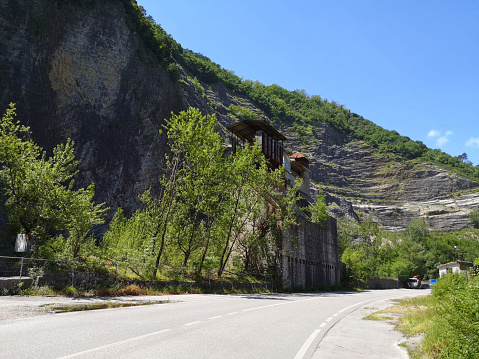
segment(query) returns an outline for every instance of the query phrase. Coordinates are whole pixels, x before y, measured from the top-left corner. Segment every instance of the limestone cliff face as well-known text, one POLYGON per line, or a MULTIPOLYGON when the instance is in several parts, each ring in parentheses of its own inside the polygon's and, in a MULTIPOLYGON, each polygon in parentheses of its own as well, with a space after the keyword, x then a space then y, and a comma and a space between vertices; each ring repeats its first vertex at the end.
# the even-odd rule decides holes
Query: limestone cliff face
POLYGON ((330 209, 338 216, 346 215, 354 218, 351 207, 355 213, 364 215, 381 224, 384 229, 392 231, 403 231, 414 219, 423 218, 433 231, 451 231, 470 227, 469 212, 479 206, 479 189, 477 183, 434 165, 417 161, 407 161, 399 162, 391 156, 375 154, 371 147, 359 141, 346 137, 325 125, 317 127, 317 134, 311 144, 301 146, 313 160, 311 168, 312 180, 323 185, 324 190, 329 194, 329 202, 337 204, 330 209), (350 203, 352 207, 345 206, 344 202, 350 203))
MULTIPOLYGON (((120 206, 131 212, 139 206, 138 195, 151 186, 158 188, 158 179, 164 171, 164 155, 167 150, 166 139, 158 131, 170 114, 193 106, 218 117, 223 135, 228 135, 224 128, 237 120, 227 111, 230 104, 244 106, 263 117, 268 118, 251 100, 237 95, 221 85, 193 84, 192 75, 179 67, 181 81, 174 82, 148 52, 141 40, 128 25, 122 1, 22 0, 2 0, 0 6, 0 109, 15 101, 17 105, 18 119, 31 127, 34 139, 48 151, 68 138, 73 138, 80 165, 80 175, 77 181, 83 187, 95 181, 98 201, 105 201, 114 210, 120 206)), ((312 194, 318 191, 315 184, 321 184, 336 216, 346 215, 356 219, 362 214, 369 214, 388 230, 401 231, 415 218, 424 217, 433 230, 454 230, 469 226, 468 212, 479 204, 478 184, 433 165, 416 162, 400 162, 389 156, 375 154, 369 146, 335 130, 326 124, 316 125, 314 133, 305 144, 298 141, 291 127, 286 123, 276 125, 291 140, 286 145, 289 149, 302 151, 311 161, 312 194)))
POLYGON ((105 201, 114 210, 118 205, 133 211, 138 205, 138 195, 151 186, 157 186, 159 176, 163 173, 164 155, 167 149, 165 138, 158 133, 164 119, 170 116, 171 111, 177 111, 186 107, 181 88, 168 77, 160 66, 140 58, 142 45, 126 24, 124 12, 120 4, 116 5, 106 2, 97 2, 92 6, 75 6, 74 2, 18 0, 0 1, 0 107, 5 109, 10 101, 17 104, 18 119, 30 126, 35 140, 48 150, 69 137, 74 140, 81 173, 77 180, 82 187, 95 182, 98 201, 105 201))

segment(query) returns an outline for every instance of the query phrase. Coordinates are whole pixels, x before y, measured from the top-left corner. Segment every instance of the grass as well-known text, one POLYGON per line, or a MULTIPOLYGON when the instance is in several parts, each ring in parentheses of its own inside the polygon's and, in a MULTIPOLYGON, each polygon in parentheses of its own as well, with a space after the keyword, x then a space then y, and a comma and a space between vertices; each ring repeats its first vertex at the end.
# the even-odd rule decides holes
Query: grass
MULTIPOLYGON (((371 314, 364 318, 371 320, 393 320, 397 330, 405 335, 408 339, 401 345, 407 348, 410 358, 414 359, 465 358, 479 358, 479 352, 477 352, 477 345, 473 343, 477 335, 477 323, 468 318, 463 318, 461 314, 454 312, 462 308, 453 309, 449 300, 434 294, 433 295, 397 300, 395 305, 386 309, 371 314), (473 324, 466 330, 461 332, 457 326, 462 323, 473 324), (460 317, 458 322, 453 322, 456 315, 460 317), (445 313, 451 317, 445 318, 445 313), (468 342, 472 340, 472 344, 468 342)), ((455 291, 453 295, 457 297, 460 293, 455 291)))
POLYGON ((48 308, 48 311, 56 313, 60 313, 82 311, 86 311, 103 309, 120 308, 124 307, 141 306, 148 305, 170 303, 169 299, 164 301, 154 301, 132 302, 115 302, 111 301, 105 302, 100 302, 85 304, 80 304, 61 306, 53 306, 48 308))
POLYGON ((396 319, 393 317, 384 315, 383 313, 376 312, 371 314, 370 314, 362 319, 367 320, 385 321, 390 321, 396 319))
MULTIPOLYGON (((425 345, 430 345, 421 340, 417 340, 418 337, 423 337, 425 333, 430 333, 436 320, 435 313, 433 309, 437 299, 430 295, 428 296, 420 296, 413 298, 402 299, 393 301, 397 304, 393 306, 371 314, 362 319, 369 320, 392 321, 395 323, 395 328, 406 336, 408 340, 400 345, 407 348, 410 358, 436 358, 434 357, 426 356, 425 345)), ((440 337, 436 336, 436 340, 440 340, 440 337)))
POLYGON ((48 286, 31 287, 26 289, 16 288, 16 292, 10 291, 5 294, 12 295, 45 296, 89 297, 97 296, 102 297, 140 296, 155 296, 177 294, 203 294, 207 293, 222 294, 270 293, 267 288, 261 287, 255 287, 252 289, 229 287, 218 288, 211 291, 201 288, 188 285, 173 285, 157 288, 134 284, 115 284, 110 286, 105 286, 94 288, 83 289, 72 286, 67 286, 63 288, 55 288, 48 286))

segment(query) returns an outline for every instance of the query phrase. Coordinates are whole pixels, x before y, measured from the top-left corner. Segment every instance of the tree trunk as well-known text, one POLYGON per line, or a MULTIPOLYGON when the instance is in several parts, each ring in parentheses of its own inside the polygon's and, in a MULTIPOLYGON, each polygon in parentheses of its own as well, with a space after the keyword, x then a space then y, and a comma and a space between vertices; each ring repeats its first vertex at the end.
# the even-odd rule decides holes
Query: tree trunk
POLYGON ((172 174, 171 174, 169 183, 170 189, 168 193, 169 198, 168 199, 167 210, 164 219, 162 220, 159 219, 157 227, 157 233, 159 233, 161 227, 161 234, 160 247, 157 256, 156 255, 155 267, 153 271, 152 280, 156 280, 157 273, 159 268, 162 254, 164 250, 167 227, 168 222, 169 218, 173 205, 174 201, 174 197, 176 190, 177 175, 179 164, 179 159, 175 157, 172 174))
POLYGON ((220 267, 218 271, 218 277, 221 277, 225 267, 227 259, 229 258, 229 253, 225 261, 225 256, 227 251, 229 247, 230 240, 234 223, 235 220, 237 216, 237 211, 240 199, 241 191, 242 188, 239 188, 236 200, 235 205, 234 211, 231 219, 228 231, 228 233, 220 262, 220 267))

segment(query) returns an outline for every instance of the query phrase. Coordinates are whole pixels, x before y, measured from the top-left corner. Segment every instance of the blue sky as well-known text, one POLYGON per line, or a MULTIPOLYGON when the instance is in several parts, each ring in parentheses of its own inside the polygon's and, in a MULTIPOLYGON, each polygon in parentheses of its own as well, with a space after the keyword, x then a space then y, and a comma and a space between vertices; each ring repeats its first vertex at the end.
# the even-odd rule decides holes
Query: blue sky
POLYGON ((249 0, 235 1, 229 0, 177 1, 137 0, 155 20, 184 47, 203 54, 226 69, 234 71, 240 77, 260 82, 266 85, 277 84, 289 90, 303 89, 310 95, 320 95, 323 99, 333 100, 388 130, 395 130, 404 135, 455 156, 465 153, 474 165, 479 165, 479 1, 421 0, 388 1, 380 0, 337 0, 325 1, 301 0, 291 1, 249 0))

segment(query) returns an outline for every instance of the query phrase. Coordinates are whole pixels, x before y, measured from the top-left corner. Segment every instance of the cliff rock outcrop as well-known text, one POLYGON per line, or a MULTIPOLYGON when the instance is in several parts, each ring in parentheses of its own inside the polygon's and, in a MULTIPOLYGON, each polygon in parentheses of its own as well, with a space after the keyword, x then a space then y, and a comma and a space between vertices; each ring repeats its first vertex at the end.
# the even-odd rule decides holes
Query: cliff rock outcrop
POLYGON ((80 165, 80 174, 76 181, 83 187, 95 181, 98 201, 104 201, 114 209, 119 206, 131 211, 139 205, 138 195, 151 186, 156 184, 163 171, 164 155, 167 149, 165 138, 159 132, 165 118, 169 117, 171 112, 186 108, 181 88, 169 78, 160 65, 144 62, 140 57, 143 45, 127 25, 121 4, 98 2, 92 6, 77 6, 72 2, 10 0, 0 2, 0 106, 5 109, 11 101, 16 103, 19 120, 30 127, 35 140, 48 151, 67 138, 73 138, 80 165))

